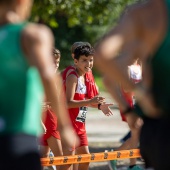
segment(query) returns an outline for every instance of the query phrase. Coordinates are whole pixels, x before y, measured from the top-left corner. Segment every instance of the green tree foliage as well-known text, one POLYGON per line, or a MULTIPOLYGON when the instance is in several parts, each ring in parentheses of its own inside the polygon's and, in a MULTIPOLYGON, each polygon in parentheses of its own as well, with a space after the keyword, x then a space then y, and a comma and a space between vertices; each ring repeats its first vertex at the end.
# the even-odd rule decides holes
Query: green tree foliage
POLYGON ((137 1, 138 0, 34 0, 34 4, 32 12, 31 20, 34 21, 46 24, 46 25, 50 26, 53 31, 55 38, 56 47, 57 47, 61 50, 63 59, 60 66, 64 67, 72 61, 70 53, 71 44, 76 41, 87 41, 93 44, 107 29, 115 24, 117 19, 120 15, 123 9, 128 5, 137 1))

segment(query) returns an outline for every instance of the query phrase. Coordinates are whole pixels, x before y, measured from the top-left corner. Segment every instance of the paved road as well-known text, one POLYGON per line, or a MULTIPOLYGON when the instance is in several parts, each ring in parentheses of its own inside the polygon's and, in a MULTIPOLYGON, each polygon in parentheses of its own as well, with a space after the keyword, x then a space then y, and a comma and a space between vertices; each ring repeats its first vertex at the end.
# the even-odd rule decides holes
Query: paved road
MULTIPOLYGON (((86 122, 86 128, 88 136, 89 145, 90 149, 90 152, 95 153, 99 152, 103 152, 106 150, 111 150, 111 149, 119 146, 120 144, 119 140, 127 133, 129 129, 126 123, 121 121, 121 120, 118 109, 112 109, 113 113, 113 116, 108 116, 110 117, 105 116, 102 112, 96 109, 89 109, 86 122)), ((90 166, 90 170, 109 170, 107 162, 99 162, 95 163, 91 163, 90 166)))
MULTIPOLYGON (((88 136, 89 144, 92 144, 96 142, 101 143, 116 143, 127 133, 129 129, 126 123, 121 120, 120 114, 118 109, 117 106, 114 105, 114 107, 112 107, 113 115, 108 117, 104 115, 101 111, 95 108, 89 108, 86 121, 86 128, 88 136)), ((106 101, 109 102, 114 103, 114 102, 110 96, 106 93, 103 93, 102 96, 106 96, 106 101)))
POLYGON ((94 142, 108 143, 112 143, 110 142, 117 143, 129 130, 127 123, 126 123, 122 121, 118 109, 112 109, 113 113, 113 115, 108 117, 109 116, 105 116, 100 110, 94 109, 89 109, 86 121, 86 128, 88 136, 89 144, 96 143, 94 142))

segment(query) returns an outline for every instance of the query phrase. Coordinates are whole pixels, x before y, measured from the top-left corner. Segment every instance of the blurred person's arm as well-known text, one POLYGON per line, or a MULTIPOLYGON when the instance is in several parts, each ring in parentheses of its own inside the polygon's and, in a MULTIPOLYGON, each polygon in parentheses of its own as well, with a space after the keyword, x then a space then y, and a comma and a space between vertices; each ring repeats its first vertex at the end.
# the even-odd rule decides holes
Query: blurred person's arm
MULTIPOLYGON (((145 8, 137 8, 135 7, 129 10, 127 15, 126 15, 120 20, 119 24, 115 27, 109 32, 100 40, 96 46, 95 64, 97 68, 105 77, 105 74, 110 82, 110 84, 114 86, 115 81, 122 83, 122 87, 129 91, 133 91, 140 105, 146 114, 150 116, 157 116, 159 110, 153 101, 153 97, 149 90, 151 87, 150 80, 152 80, 152 74, 150 70, 150 66, 146 67, 144 66, 155 49, 162 39, 162 34, 161 30, 165 25, 162 20, 163 25, 156 24, 157 28, 151 26, 152 22, 146 21, 148 18, 143 16, 144 13, 150 17, 155 21, 155 19, 149 11, 149 6, 146 2, 145 8), (130 81, 126 70, 127 66, 132 64, 133 60, 137 59, 138 57, 142 61, 142 65, 145 69, 144 73, 145 78, 141 84, 135 85, 130 81), (156 30, 160 30, 158 34, 156 30)), ((163 15, 160 12, 159 15, 163 15)), ((161 21, 158 22, 161 23, 161 21)), ((126 105, 123 106, 126 107, 126 105)))
POLYGON ((54 40, 51 31, 46 27, 41 25, 37 25, 31 24, 27 26, 23 32, 22 37, 22 41, 24 52, 25 53, 30 64, 30 65, 35 66, 38 70, 40 74, 44 88, 47 101, 51 101, 51 106, 58 118, 58 121, 59 129, 62 139, 70 146, 72 146, 73 142, 69 139, 72 137, 72 128, 68 115, 67 110, 67 106, 64 99, 62 81, 60 75, 54 73, 53 62, 52 54, 51 53, 51 49, 53 48, 54 40))

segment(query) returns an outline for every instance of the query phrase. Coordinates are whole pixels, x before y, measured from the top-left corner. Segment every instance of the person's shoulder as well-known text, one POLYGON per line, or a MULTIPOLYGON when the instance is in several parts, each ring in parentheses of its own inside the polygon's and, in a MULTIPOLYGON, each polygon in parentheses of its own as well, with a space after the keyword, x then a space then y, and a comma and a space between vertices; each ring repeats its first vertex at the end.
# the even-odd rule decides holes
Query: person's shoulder
POLYGON ((50 29, 46 26, 41 24, 29 23, 28 23, 24 29, 22 33, 22 37, 28 40, 32 40, 31 39, 35 41, 36 40, 43 40, 41 41, 52 38, 52 33, 50 29))
POLYGON ((66 80, 69 84, 70 83, 72 82, 77 83, 78 77, 77 73, 75 71, 73 71, 71 72, 70 73, 67 77, 66 80))
POLYGON ((66 73, 66 78, 71 76, 72 78, 72 76, 77 77, 79 77, 76 71, 74 66, 69 66, 65 69, 67 70, 66 73))
MULTIPOLYGON (((129 27, 131 31, 134 32, 134 37, 139 37, 148 42, 148 43, 152 43, 151 42, 155 35, 155 33, 160 31, 164 27, 161 19, 163 15, 160 11, 162 11, 162 7, 159 8, 159 7, 154 4, 154 1, 146 1, 142 2, 139 2, 128 7, 127 8, 124 13, 124 14, 121 18, 121 22, 126 24, 128 30, 129 27), (157 14, 159 10, 159 17, 155 17, 157 14), (151 41, 148 41, 148 37, 150 34, 150 40, 151 41), (152 37, 153 35, 153 38, 151 38, 152 37)), ((155 41, 157 41, 156 39, 155 41)), ((131 34, 130 35, 131 37, 131 34)))
POLYGON ((137 35, 139 31, 138 30, 142 28, 138 26, 141 25, 143 21, 143 15, 145 10, 146 12, 146 4, 140 3, 139 2, 134 4, 133 4, 126 7, 124 11, 120 17, 117 25, 115 30, 117 31, 115 32, 120 32, 125 34, 128 38, 129 39, 133 38, 137 35), (123 28, 127 27, 126 28, 126 29, 123 28))
POLYGON ((135 3, 127 7, 127 12, 133 13, 133 12, 137 13, 136 12, 138 13, 139 11, 139 13, 144 10, 147 10, 149 7, 149 3, 147 2, 139 2, 135 3))
POLYGON ((62 78, 64 79, 68 78, 67 77, 70 72, 75 70, 75 67, 71 65, 69 66, 68 66, 63 70, 61 72, 62 78))
POLYGON ((128 19, 126 18, 135 19, 140 19, 138 18, 141 14, 143 15, 149 10, 149 6, 147 2, 137 2, 139 3, 135 3, 126 7, 123 14, 121 18, 123 19, 124 18, 128 19))

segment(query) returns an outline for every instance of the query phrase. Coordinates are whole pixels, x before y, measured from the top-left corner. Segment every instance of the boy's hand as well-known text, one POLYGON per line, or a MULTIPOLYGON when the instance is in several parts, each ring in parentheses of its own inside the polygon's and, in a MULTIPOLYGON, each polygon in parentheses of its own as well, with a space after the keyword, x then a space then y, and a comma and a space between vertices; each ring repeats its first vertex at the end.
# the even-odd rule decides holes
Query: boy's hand
POLYGON ((102 103, 100 106, 101 111, 107 116, 109 116, 113 115, 113 113, 109 107, 110 106, 114 105, 112 104, 114 103, 102 103))
POLYGON ((96 96, 93 98, 92 98, 90 102, 91 102, 91 105, 99 104, 104 102, 105 98, 104 97, 96 96))

